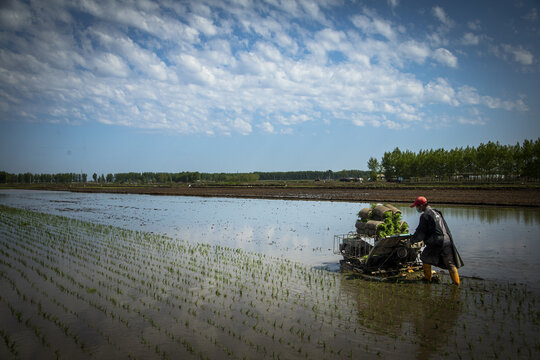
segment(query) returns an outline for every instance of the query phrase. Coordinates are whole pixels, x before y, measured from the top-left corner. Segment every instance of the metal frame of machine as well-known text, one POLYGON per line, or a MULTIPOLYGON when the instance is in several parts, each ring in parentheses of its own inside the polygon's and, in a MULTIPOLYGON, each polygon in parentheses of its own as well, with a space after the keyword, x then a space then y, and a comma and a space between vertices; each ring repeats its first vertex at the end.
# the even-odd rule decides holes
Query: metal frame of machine
POLYGON ((395 235, 382 238, 365 236, 352 232, 351 233, 340 235, 335 235, 334 240, 333 249, 335 254, 340 254, 344 257, 340 262, 342 272, 353 271, 359 274, 363 277, 377 279, 381 280, 393 278, 401 278, 406 276, 410 273, 420 270, 422 266, 419 260, 419 253, 424 243, 411 244, 409 240, 411 236, 410 234, 395 235))

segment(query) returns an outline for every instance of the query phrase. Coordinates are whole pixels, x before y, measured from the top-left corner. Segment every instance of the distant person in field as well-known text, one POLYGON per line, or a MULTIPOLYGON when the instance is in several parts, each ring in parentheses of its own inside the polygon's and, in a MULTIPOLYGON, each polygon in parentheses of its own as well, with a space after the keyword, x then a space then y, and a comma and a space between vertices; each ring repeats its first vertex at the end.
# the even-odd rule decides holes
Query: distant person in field
POLYGON ((448 270, 453 283, 459 287, 460 282, 458 268, 464 265, 462 260, 454 244, 452 236, 447 224, 440 211, 430 207, 425 197, 419 196, 410 207, 416 207, 416 210, 421 214, 419 224, 415 232, 411 238, 411 243, 424 242, 425 248, 421 254, 421 258, 423 265, 424 276, 427 281, 431 281, 432 274, 431 265, 433 265, 448 270))

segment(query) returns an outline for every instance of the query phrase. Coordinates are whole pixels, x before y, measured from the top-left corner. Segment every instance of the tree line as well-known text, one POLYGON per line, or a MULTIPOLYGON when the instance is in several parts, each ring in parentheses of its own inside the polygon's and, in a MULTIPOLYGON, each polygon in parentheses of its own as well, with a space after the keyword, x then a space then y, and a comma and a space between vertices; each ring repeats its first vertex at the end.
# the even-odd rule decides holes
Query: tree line
POLYGON ((34 183, 58 183, 62 184, 71 183, 83 183, 87 182, 87 174, 81 173, 80 174, 74 173, 41 174, 24 173, 14 174, 8 173, 4 171, 0 171, 0 183, 23 183, 27 184, 34 183))
MULTIPOLYGON (((188 172, 171 173, 163 172, 129 172, 127 173, 111 173, 99 175, 95 172, 91 178, 94 183, 144 184, 155 183, 193 183, 199 181, 226 183, 225 182, 237 183, 244 182, 254 182, 259 180, 259 173, 210 173, 188 172)), ((44 183, 55 183, 59 184, 74 183, 85 183, 90 180, 86 173, 78 174, 73 173, 51 174, 38 174, 26 173, 14 174, 3 171, 0 171, 0 183, 17 183, 21 184, 44 183)))
POLYGON ((259 179, 257 173, 211 173, 189 172, 170 173, 162 172, 157 173, 151 172, 136 173, 132 172, 126 173, 108 174, 105 178, 106 182, 125 183, 193 183, 198 181, 215 182, 254 182, 259 179))
MULTIPOLYGON (((95 183, 144 184, 157 183, 161 184, 172 183, 193 183, 199 181, 205 182, 228 183, 244 183, 255 182, 259 180, 277 180, 281 181, 294 180, 325 180, 356 179, 364 177, 369 174, 367 171, 357 170, 344 170, 335 172, 330 170, 325 171, 305 171, 271 172, 233 173, 211 173, 189 172, 167 173, 169 172, 138 172, 98 174, 94 173, 90 179, 95 183)), ((0 172, 0 183, 20 183, 24 184, 37 183, 75 183, 86 182, 90 180, 86 174, 33 174, 29 173, 19 174, 12 174, 5 172, 0 172)))
POLYGON ((368 160, 368 166, 372 175, 381 172, 385 175, 386 179, 436 178, 441 177, 451 178, 510 179, 520 178, 525 179, 540 179, 540 138, 533 140, 526 140, 515 145, 502 145, 498 142, 481 143, 478 147, 455 148, 451 150, 439 149, 421 150, 416 153, 408 150, 402 152, 397 146, 392 152, 385 152, 380 162, 373 157, 368 160))
POLYGON ((300 171, 278 172, 258 172, 260 180, 328 180, 351 179, 365 178, 369 173, 368 171, 360 170, 343 170, 335 172, 331 170, 325 171, 300 171))

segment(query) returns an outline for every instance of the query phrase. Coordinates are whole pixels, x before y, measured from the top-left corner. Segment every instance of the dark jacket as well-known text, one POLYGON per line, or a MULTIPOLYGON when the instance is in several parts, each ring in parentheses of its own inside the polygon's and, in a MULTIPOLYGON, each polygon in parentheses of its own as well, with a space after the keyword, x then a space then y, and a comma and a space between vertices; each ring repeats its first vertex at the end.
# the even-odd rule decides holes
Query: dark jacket
POLYGON ((443 268, 447 268, 443 260, 443 256, 452 253, 454 262, 457 268, 462 267, 464 264, 454 244, 451 233, 441 212, 427 205, 424 211, 420 218, 419 224, 411 239, 412 243, 423 241, 426 247, 421 255, 422 262, 443 268))

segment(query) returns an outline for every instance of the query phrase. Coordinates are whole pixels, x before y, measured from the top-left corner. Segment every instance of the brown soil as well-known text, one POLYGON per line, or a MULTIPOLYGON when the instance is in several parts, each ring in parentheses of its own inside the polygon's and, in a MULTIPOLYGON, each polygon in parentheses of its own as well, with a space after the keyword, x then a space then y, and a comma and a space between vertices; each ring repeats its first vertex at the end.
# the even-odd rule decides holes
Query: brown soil
POLYGON ((380 188, 368 187, 364 188, 322 187, 250 186, 220 186, 168 187, 158 186, 154 187, 144 186, 105 187, 73 187, 64 190, 78 192, 129 193, 137 194, 217 197, 280 199, 330 201, 373 202, 395 202, 412 203, 417 196, 425 196, 430 203, 472 205, 526 206, 540 207, 540 188, 468 188, 464 189, 454 188, 408 188, 404 187, 380 188))

